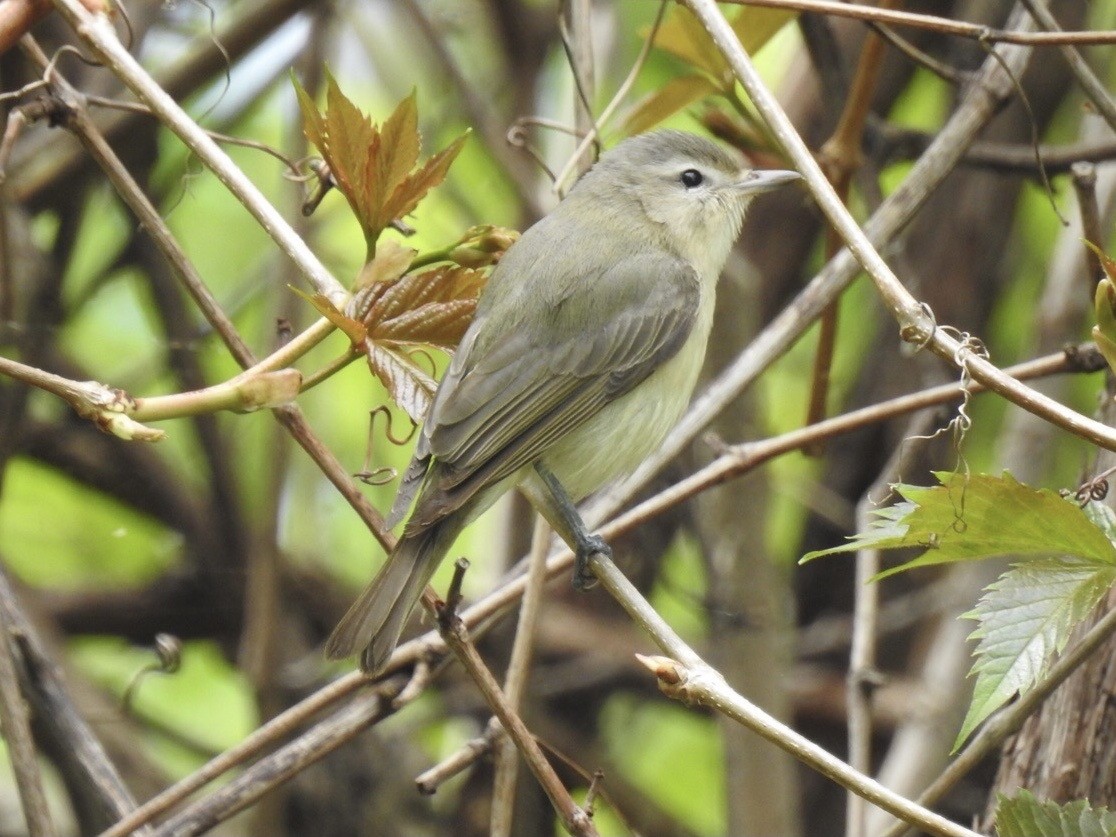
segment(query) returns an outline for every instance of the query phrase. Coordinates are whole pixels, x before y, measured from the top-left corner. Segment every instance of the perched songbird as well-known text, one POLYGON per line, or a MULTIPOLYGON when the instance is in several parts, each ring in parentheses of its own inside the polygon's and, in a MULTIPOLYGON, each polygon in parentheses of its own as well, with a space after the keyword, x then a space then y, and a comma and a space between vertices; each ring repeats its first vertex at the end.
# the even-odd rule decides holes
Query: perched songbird
POLYGON ((578 555, 575 582, 587 587, 589 556, 610 551, 601 538, 588 535, 572 503, 632 470, 661 442, 688 405, 704 356, 713 316, 716 282, 741 228, 745 210, 754 196, 799 177, 795 172, 749 170, 737 155, 709 140, 683 132, 663 131, 630 138, 604 154, 552 212, 524 233, 500 260, 479 300, 476 313, 436 393, 388 523, 394 526, 414 503, 414 511, 388 561, 328 639, 327 655, 339 659, 361 650, 362 668, 376 672, 386 663, 418 598, 461 529, 517 484, 578 555))

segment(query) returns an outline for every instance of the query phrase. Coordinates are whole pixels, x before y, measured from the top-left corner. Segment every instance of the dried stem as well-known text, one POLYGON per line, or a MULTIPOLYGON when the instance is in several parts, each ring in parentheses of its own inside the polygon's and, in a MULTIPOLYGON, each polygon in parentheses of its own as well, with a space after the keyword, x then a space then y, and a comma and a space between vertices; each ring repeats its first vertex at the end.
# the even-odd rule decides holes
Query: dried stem
POLYGON ((209 796, 186 808, 155 831, 157 837, 189 837, 204 833, 253 803, 270 790, 324 757, 374 723, 396 711, 395 699, 405 684, 405 678, 396 677, 382 683, 370 694, 339 710, 331 716, 315 724, 309 731, 247 769, 234 780, 209 796))
MULTIPOLYGON (((873 281, 880 296, 899 324, 901 337, 916 346, 928 348, 1006 399, 1073 434, 1108 450, 1116 450, 1116 430, 1065 406, 1009 377, 983 356, 979 348, 965 336, 957 337, 937 324, 930 311, 909 293, 841 202, 778 102, 762 80, 714 0, 686 0, 686 4, 696 15, 728 62, 772 132, 804 177, 819 206, 845 240, 848 247, 873 281)), ((1028 18, 1020 22, 1020 27, 1027 25, 1028 18)), ((1004 51, 1023 49, 1009 46, 1004 51)))
POLYGON ((452 602, 448 602, 439 617, 440 633, 446 644, 462 664, 468 674, 478 687, 488 706, 523 756, 528 766, 549 798, 564 826, 571 834, 588 836, 597 834, 591 818, 574 801, 546 758, 534 737, 514 709, 507 702, 498 684, 470 641, 464 621, 449 609, 452 602))
POLYGON ((976 833, 957 825, 885 788, 866 775, 854 770, 819 746, 761 710, 729 687, 720 674, 708 664, 675 633, 612 562, 595 555, 590 566, 611 595, 672 659, 654 658, 652 667, 664 692, 688 704, 699 703, 720 712, 780 747, 816 771, 908 822, 932 834, 953 837, 979 837, 976 833))
MULTIPOLYGON (((1076 47, 1071 44, 1065 44, 1059 48, 1085 94, 1112 130, 1116 132, 1116 103, 1109 94, 1106 86, 1091 69, 1076 47)), ((1037 0, 1022 0, 1023 4, 1044 30, 1053 33, 1062 32, 1057 20, 1044 3, 1037 0)))
POLYGON ((14 650, 13 628, 5 608, 0 608, 0 716, 19 795, 29 833, 33 837, 53 837, 56 833, 46 801, 35 743, 30 728, 30 714, 21 690, 14 650))
POLYGON ((309 720, 319 712, 368 685, 367 679, 358 671, 337 680, 264 724, 239 743, 213 759, 201 768, 154 797, 102 833, 99 837, 125 837, 170 809, 221 775, 247 762, 309 720))
MULTIPOLYGON (((504 683, 504 695, 509 706, 514 712, 519 710, 529 672, 546 579, 546 560, 551 540, 550 530, 544 519, 537 515, 533 532, 526 585, 520 608, 518 624, 504 683)), ((519 758, 514 742, 505 736, 496 738, 495 750, 496 762, 490 831, 491 837, 506 837, 512 833, 515 792, 517 781, 519 758)))
POLYGON ((1077 45, 1099 45, 1116 43, 1116 31, 1033 32, 1023 25, 1016 29, 1001 29, 960 21, 938 16, 886 9, 860 4, 840 2, 836 0, 723 0, 730 4, 791 9, 922 29, 939 33, 974 39, 991 44, 999 43, 1030 46, 1077 45))

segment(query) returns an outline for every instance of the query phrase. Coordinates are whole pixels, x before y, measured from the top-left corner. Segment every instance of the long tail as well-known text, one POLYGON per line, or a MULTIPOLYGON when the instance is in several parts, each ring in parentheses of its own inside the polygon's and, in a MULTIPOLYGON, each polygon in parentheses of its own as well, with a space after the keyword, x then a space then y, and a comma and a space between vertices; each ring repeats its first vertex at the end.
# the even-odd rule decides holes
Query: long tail
POLYGON ((387 563, 358 598, 334 630, 326 644, 326 655, 332 659, 345 658, 361 650, 361 667, 374 674, 385 665, 398 643, 403 629, 411 612, 442 559, 463 526, 454 514, 411 536, 402 536, 387 563))

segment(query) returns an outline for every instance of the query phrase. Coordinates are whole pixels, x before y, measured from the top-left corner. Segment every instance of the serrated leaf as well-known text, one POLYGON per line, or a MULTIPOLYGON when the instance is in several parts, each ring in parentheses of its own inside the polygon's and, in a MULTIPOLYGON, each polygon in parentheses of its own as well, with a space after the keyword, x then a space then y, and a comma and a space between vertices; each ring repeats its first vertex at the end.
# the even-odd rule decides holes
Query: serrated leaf
POLYGON ((482 272, 458 266, 441 266, 430 270, 407 275, 387 288, 378 298, 365 319, 372 340, 399 343, 424 343, 450 349, 457 345, 471 321, 479 294, 488 278, 482 272))
POLYGON ((693 74, 675 77, 640 101, 625 118, 622 130, 627 135, 635 135, 648 130, 672 115, 700 99, 717 91, 716 87, 706 76, 693 74))
POLYGON ((995 814, 996 832, 999 837, 1086 837, 1116 837, 1116 815, 1105 807, 1094 808, 1085 800, 1077 800, 1061 805, 1052 801, 1040 800, 1027 790, 1021 790, 1012 798, 999 794, 995 814))
POLYGON ((1044 558, 1017 564, 988 587, 974 610, 964 616, 979 621, 979 626, 969 638, 980 640, 974 653, 976 660, 969 675, 976 675, 973 698, 955 743, 957 748, 980 723, 1018 693, 1025 693, 1042 677, 1055 654, 1063 650, 1073 629, 1088 616, 1108 592, 1116 578, 1116 566, 1065 558, 1044 558))
POLYGON ((414 260, 417 251, 390 241, 386 241, 378 247, 372 260, 364 265, 354 285, 354 294, 348 310, 363 321, 367 321, 369 313, 381 296, 406 273, 414 260))
POLYGON ((410 360, 380 344, 368 340, 367 351, 370 368, 373 373, 386 387, 395 403, 403 409, 414 422, 419 423, 426 418, 437 383, 410 360))
POLYGON ((878 579, 914 567, 1005 555, 1026 556, 1071 556, 1102 565, 1116 565, 1116 547, 1076 504, 1047 489, 1035 489, 1018 482, 1007 472, 1001 477, 940 472, 935 475, 943 485, 931 487, 900 485, 894 487, 906 501, 874 512, 876 517, 867 531, 853 536, 847 544, 806 554, 803 562, 822 556, 868 548, 880 549, 921 548, 924 552, 911 561, 881 573, 878 579))
POLYGON ((1104 535, 1116 545, 1116 512, 1104 503, 1090 502, 1083 507, 1083 512, 1090 521, 1101 530, 1104 535))
MULTIPOLYGON (((377 168, 370 176, 370 182, 376 186, 376 204, 382 207, 387 204, 393 193, 406 178, 418 161, 420 146, 415 91, 399 103, 383 125, 376 140, 380 146, 368 155, 377 168)), ((406 213, 400 212, 386 218, 384 224, 406 213)))
POLYGON ((320 111, 306 92, 295 82, 306 137, 316 146, 329 167, 333 180, 348 202, 363 229, 370 260, 381 232, 395 220, 411 212, 428 191, 443 180, 450 164, 459 152, 465 137, 460 138, 416 170, 420 147, 415 96, 413 92, 399 103, 380 128, 346 96, 331 75, 327 75, 325 111, 320 111))
POLYGON ((460 137, 440 152, 431 157, 419 170, 405 177, 394 186, 390 194, 385 200, 376 220, 381 229, 395 219, 400 218, 410 213, 427 193, 431 189, 443 181, 450 166, 462 148, 468 134, 460 137))

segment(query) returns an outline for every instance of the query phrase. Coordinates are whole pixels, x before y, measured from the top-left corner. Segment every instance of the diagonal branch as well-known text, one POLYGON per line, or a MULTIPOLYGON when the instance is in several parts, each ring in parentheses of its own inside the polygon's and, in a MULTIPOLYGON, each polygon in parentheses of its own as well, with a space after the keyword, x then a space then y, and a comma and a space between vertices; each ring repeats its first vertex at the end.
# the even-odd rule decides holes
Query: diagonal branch
MULTIPOLYGON (((1012 402, 1071 433, 1106 449, 1116 450, 1116 430, 1077 412, 1011 378, 986 359, 970 339, 959 339, 937 325, 931 313, 910 294, 842 203, 773 94, 768 90, 729 24, 713 0, 686 0, 686 4, 701 21, 777 139, 804 177, 819 206, 846 242, 849 249, 874 282, 880 296, 899 324, 901 338, 915 346, 929 348, 973 378, 1012 402)), ((1020 29, 1030 24, 1030 16, 1014 15, 1020 29)), ((1025 48, 1008 46, 1004 51, 1017 54, 1025 48)))
POLYGON ((218 178, 256 219, 284 253, 290 257, 317 292, 327 297, 340 309, 348 298, 347 292, 321 263, 302 239, 246 175, 201 127, 197 125, 121 44, 107 16, 90 14, 77 0, 55 0, 56 7, 78 35, 97 55, 218 178))

